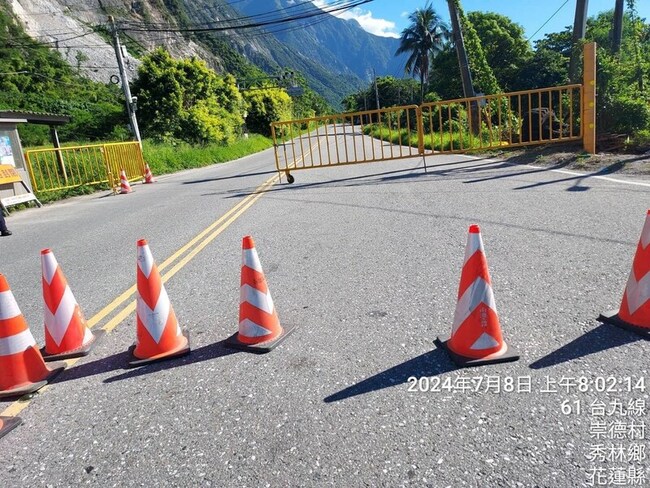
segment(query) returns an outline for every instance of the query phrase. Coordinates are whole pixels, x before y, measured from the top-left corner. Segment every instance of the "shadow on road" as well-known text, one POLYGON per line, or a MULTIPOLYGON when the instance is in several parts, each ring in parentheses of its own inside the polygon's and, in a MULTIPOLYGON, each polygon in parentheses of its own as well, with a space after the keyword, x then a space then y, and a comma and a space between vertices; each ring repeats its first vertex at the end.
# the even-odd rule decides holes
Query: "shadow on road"
MULTIPOLYGON (((520 186, 513 189, 516 190, 523 190, 561 183, 574 182, 573 186, 567 188, 567 191, 576 192, 587 191, 592 187, 581 185, 581 182, 591 177, 598 176, 606 176, 618 172, 624 167, 626 163, 635 161, 641 158, 634 158, 629 160, 617 162, 594 172, 573 176, 566 178, 542 181, 520 186)), ((467 181, 464 183, 478 183, 487 181, 528 175, 560 169, 569 165, 569 161, 547 167, 494 176, 467 181)), ((504 163, 511 166, 517 163, 504 163)))
POLYGON ((348 398, 391 387, 406 383, 409 377, 436 376, 456 369, 443 349, 437 348, 431 351, 370 377, 329 396, 324 399, 325 404, 344 400, 348 398))
POLYGON ((246 173, 238 174, 230 176, 210 178, 195 180, 185 181, 181 184, 186 185, 197 184, 210 182, 224 180, 235 179, 247 177, 252 176, 257 176, 278 173, 275 169, 270 171, 264 171, 252 173, 246 173))
POLYGON ((122 374, 105 379, 104 383, 111 383, 141 376, 162 370, 166 370, 206 361, 239 353, 240 351, 235 350, 224 347, 224 341, 220 341, 197 349, 193 349, 189 355, 176 359, 152 364, 134 369, 130 369, 122 374))
POLYGON ((128 367, 129 354, 125 351, 74 367, 63 372, 54 383, 60 383, 120 370, 126 371, 122 374, 105 379, 103 383, 109 383, 156 372, 165 369, 170 369, 231 355, 240 351, 228 349, 223 346, 224 340, 193 350, 187 356, 151 364, 134 369, 128 367))
MULTIPOLYGON (((553 170, 562 169, 570 163, 566 162, 561 164, 557 164, 552 166, 535 169, 531 169, 492 176, 465 181, 464 183, 469 184, 479 183, 496 180, 515 177, 524 176, 535 174, 544 173, 553 170)), ((516 163, 512 163, 504 162, 502 166, 512 168, 518 166, 516 163)))
POLYGON ((601 352, 616 347, 638 341, 640 339, 632 333, 623 330, 606 324, 601 324, 600 326, 588 332, 542 358, 530 364, 530 369, 541 369, 553 366, 589 355, 601 352))
MULTIPOLYGON (((345 178, 334 179, 309 183, 300 183, 269 187, 257 193, 267 193, 289 191, 294 191, 299 189, 341 187, 350 187, 376 185, 399 182, 408 179, 420 179, 424 182, 427 176, 439 176, 460 175, 477 171, 501 169, 513 166, 509 163, 505 164, 498 161, 487 161, 470 166, 466 163, 480 160, 478 159, 473 161, 461 161, 433 164, 428 164, 426 173, 420 160, 417 166, 384 172, 367 174, 345 178), (460 168, 439 169, 448 166, 456 166, 465 165, 460 168)), ((209 196, 229 194, 226 198, 243 198, 256 193, 254 187, 244 190, 205 193, 200 196, 209 196)))

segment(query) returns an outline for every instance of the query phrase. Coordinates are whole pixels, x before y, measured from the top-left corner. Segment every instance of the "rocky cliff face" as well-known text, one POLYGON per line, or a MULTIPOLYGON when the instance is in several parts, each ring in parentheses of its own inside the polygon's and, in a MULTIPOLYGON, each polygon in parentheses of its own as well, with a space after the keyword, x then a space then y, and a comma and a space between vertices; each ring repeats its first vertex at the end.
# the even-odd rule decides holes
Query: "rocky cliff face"
POLYGON ((315 28, 293 30, 289 33, 272 35, 257 29, 236 30, 191 35, 169 32, 156 32, 128 29, 128 25, 141 27, 162 25, 181 28, 188 25, 211 24, 252 14, 251 5, 255 4, 265 12, 284 6, 286 2, 239 1, 231 6, 227 0, 0 0, 8 2, 17 18, 31 37, 59 51, 69 63, 86 76, 97 81, 108 82, 118 71, 115 55, 110 39, 108 20, 109 14, 115 18, 119 26, 126 27, 121 36, 129 69, 135 77, 140 55, 162 45, 175 57, 198 56, 219 72, 232 69, 232 65, 240 62, 235 53, 242 55, 251 63, 270 74, 285 67, 298 70, 304 74, 312 88, 335 105, 348 93, 359 87, 368 76, 370 68, 376 68, 378 75, 395 74, 395 64, 392 58, 396 40, 376 37, 364 32, 356 22, 342 20, 332 17, 315 28))
MULTIPOLYGON (((11 0, 10 5, 17 18, 31 37, 56 49, 71 65, 80 69, 81 73, 96 81, 108 82, 111 76, 118 73, 116 57, 108 35, 108 16, 112 15, 120 21, 129 20, 155 22, 167 22, 173 18, 167 9, 156 1, 151 2, 123 0, 11 0), (106 25, 106 33, 95 33, 93 26, 106 25)), ((133 51, 145 52, 159 46, 165 46, 174 56, 181 57, 197 56, 207 61, 213 67, 218 69, 221 65, 220 58, 195 42, 186 40, 179 34, 166 34, 155 37, 145 34, 132 33, 126 38, 122 36, 129 69, 135 74, 139 62, 133 51)))

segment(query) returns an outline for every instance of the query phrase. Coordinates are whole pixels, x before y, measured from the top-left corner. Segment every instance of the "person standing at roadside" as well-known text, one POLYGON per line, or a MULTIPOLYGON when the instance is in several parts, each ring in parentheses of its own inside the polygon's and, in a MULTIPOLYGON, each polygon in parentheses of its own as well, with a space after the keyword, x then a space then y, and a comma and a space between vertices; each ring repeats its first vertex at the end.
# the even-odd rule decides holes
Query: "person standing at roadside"
POLYGON ((12 232, 7 228, 5 219, 3 214, 1 210, 0 211, 0 236, 8 236, 12 235, 12 232))

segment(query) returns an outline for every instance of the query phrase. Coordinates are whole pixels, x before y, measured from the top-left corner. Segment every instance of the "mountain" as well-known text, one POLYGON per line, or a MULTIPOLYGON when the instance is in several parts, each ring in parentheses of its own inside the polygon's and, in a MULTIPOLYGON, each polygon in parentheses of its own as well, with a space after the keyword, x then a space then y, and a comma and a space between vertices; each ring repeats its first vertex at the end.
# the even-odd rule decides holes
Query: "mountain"
POLYGON ((68 62, 89 78, 106 82, 117 73, 115 55, 110 44, 110 27, 107 21, 109 14, 115 18, 123 43, 128 51, 127 60, 133 77, 137 72, 139 57, 158 46, 163 46, 175 57, 197 56, 218 72, 231 71, 240 80, 259 78, 262 73, 275 74, 286 68, 301 71, 310 87, 336 107, 340 106, 341 99, 369 81, 371 69, 378 75, 401 75, 403 62, 393 56, 399 42, 394 39, 375 36, 364 31, 356 21, 345 21, 329 14, 264 28, 233 29, 208 32, 171 32, 199 26, 207 28, 246 23, 251 19, 288 17, 298 9, 317 9, 311 3, 294 0, 123 0, 0 0, 7 6, 30 36, 59 51, 68 62))
MULTIPOLYGON (((341 73, 351 73, 362 80, 369 80, 373 69, 380 76, 389 75, 400 77, 404 70, 405 56, 396 57, 395 53, 399 46, 399 39, 377 36, 364 31, 356 20, 344 20, 327 14, 293 22, 289 28, 284 26, 268 28, 269 32, 286 47, 317 62, 333 71, 341 73)), ((317 13, 319 9, 309 1, 283 0, 273 0, 262 2, 255 0, 229 0, 232 6, 248 16, 260 19, 280 18, 317 13)))

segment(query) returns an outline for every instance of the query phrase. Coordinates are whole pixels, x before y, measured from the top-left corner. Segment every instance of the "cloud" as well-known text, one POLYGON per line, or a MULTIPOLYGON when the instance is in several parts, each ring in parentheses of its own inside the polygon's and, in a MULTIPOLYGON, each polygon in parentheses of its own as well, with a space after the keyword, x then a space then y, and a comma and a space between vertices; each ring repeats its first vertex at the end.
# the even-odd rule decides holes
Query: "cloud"
MULTIPOLYGON (((378 36, 400 38, 399 34, 395 31, 396 23, 385 19, 374 18, 371 11, 365 11, 359 7, 344 11, 331 13, 335 16, 345 20, 356 20, 365 31, 378 36)), ((324 9, 329 3, 325 0, 313 0, 313 3, 319 8, 324 9)))

